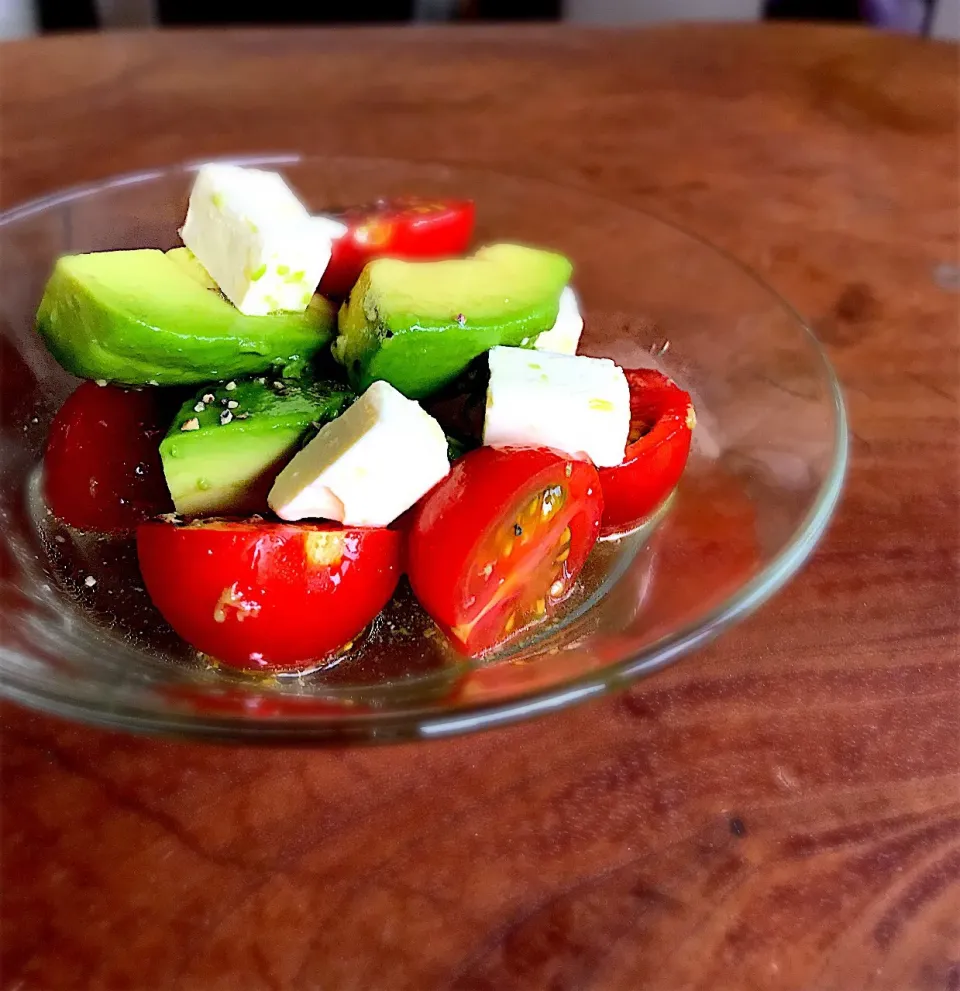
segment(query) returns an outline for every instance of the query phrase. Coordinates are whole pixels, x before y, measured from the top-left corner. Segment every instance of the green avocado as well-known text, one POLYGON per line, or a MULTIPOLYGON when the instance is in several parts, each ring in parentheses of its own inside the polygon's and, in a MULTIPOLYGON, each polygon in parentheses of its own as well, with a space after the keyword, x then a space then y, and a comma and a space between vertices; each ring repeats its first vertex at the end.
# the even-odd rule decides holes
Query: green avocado
POLYGON ((205 387, 182 406, 160 447, 163 470, 177 512, 185 514, 247 514, 267 511, 267 495, 277 474, 315 428, 339 416, 355 398, 353 391, 343 384, 325 381, 258 378, 205 387))
POLYGON ((183 272, 206 289, 219 292, 217 284, 189 248, 183 247, 166 250, 166 258, 177 265, 183 272))
POLYGON ((386 380, 411 399, 424 398, 459 376, 473 359, 497 345, 524 346, 556 322, 560 295, 570 278, 573 267, 568 259, 553 252, 510 244, 498 244, 480 249, 472 258, 423 262, 380 259, 368 263, 339 314, 339 335, 333 346, 334 357, 346 367, 351 382, 358 391, 363 391, 375 380, 386 380))
POLYGON ((66 370, 81 377, 135 385, 184 385, 283 368, 296 375, 329 340, 333 331, 333 309, 324 298, 316 295, 305 313, 284 312, 263 316, 244 316, 218 292, 203 268, 185 248, 166 253, 153 249, 78 254, 60 258, 47 284, 37 315, 37 327, 51 353, 66 370))

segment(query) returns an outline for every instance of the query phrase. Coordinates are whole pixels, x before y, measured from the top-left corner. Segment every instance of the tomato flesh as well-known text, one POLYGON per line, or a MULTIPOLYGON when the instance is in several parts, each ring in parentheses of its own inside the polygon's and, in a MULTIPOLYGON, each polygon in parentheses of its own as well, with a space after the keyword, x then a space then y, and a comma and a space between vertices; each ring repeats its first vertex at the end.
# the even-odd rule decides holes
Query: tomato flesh
POLYGON ((422 260, 460 255, 468 248, 474 227, 475 211, 473 202, 454 200, 435 201, 414 197, 378 200, 375 204, 350 208, 334 216, 348 226, 347 232, 334 242, 332 256, 317 291, 333 299, 342 299, 350 292, 367 262, 379 257, 387 257, 422 260))
POLYGON ((45 456, 44 486, 46 499, 54 516, 77 528, 106 532, 130 530, 149 517, 174 509, 165 482, 158 447, 179 402, 179 394, 172 397, 164 390, 136 390, 85 382, 69 397, 51 424, 45 456))
POLYGON ((137 529, 137 552, 145 584, 152 601, 173 629, 195 648, 234 668, 262 671, 300 669, 341 649, 360 633, 391 598, 400 574, 401 536, 388 529, 342 528, 334 524, 289 524, 258 521, 207 520, 184 525, 168 522, 149 522, 137 529))
POLYGON ((589 463, 570 459, 547 449, 496 448, 484 447, 466 454, 453 465, 451 473, 418 503, 409 528, 408 575, 415 594, 430 615, 463 653, 473 657, 484 654, 550 615, 569 592, 597 538, 603 505, 597 470, 589 463))
POLYGON ((606 535, 628 531, 642 522, 658 508, 677 485, 688 459, 695 416, 690 396, 665 375, 653 369, 624 370, 630 389, 631 419, 630 435, 624 459, 620 465, 599 469, 604 502, 602 533, 606 535))

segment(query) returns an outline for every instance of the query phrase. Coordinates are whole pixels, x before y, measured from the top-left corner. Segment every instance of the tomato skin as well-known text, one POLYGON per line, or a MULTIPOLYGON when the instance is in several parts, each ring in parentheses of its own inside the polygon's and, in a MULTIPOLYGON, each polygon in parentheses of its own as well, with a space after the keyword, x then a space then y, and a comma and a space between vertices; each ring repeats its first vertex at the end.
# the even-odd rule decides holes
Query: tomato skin
POLYGON ((599 470, 604 502, 602 533, 608 535, 630 530, 652 514, 677 485, 687 462, 695 419, 690 396, 665 375, 653 369, 624 370, 630 389, 632 424, 643 423, 650 427, 649 431, 628 446, 622 464, 599 470))
POLYGON ((391 598, 400 574, 401 535, 391 529, 343 528, 335 524, 291 524, 251 521, 206 520, 186 525, 164 522, 148 522, 137 529, 137 551, 144 582, 155 605, 173 629, 192 646, 231 667, 261 671, 298 669, 335 652, 363 630, 391 598))
POLYGON ((45 497, 55 517, 79 529, 107 532, 130 530, 149 517, 174 509, 165 481, 158 447, 179 403, 179 394, 171 398, 167 390, 145 389, 138 391, 110 385, 100 386, 90 381, 82 383, 62 406, 51 425, 45 455, 45 497))
POLYGON ((476 210, 472 201, 448 200, 433 201, 417 197, 405 197, 377 201, 373 204, 350 208, 334 216, 349 227, 346 234, 334 242, 331 258, 317 291, 336 300, 346 297, 356 282, 363 268, 370 260, 386 256, 405 259, 430 259, 461 255, 467 250, 473 231, 476 210))
POLYGON ((598 536, 603 503, 597 470, 590 463, 572 460, 548 449, 482 447, 468 453, 453 464, 450 474, 427 494, 416 507, 409 524, 407 572, 414 591, 424 608, 464 654, 476 656, 486 653, 523 629, 510 629, 509 615, 516 615, 518 603, 540 600, 551 607, 568 594, 598 536), (512 522, 519 508, 555 486, 563 490, 559 509, 541 525, 531 526, 525 543, 510 541, 512 522), (558 544, 568 530, 568 551, 561 565, 555 564, 558 544), (549 592, 557 576, 550 567, 561 569, 562 594, 549 592), (508 557, 496 549, 504 543, 511 545, 508 557))

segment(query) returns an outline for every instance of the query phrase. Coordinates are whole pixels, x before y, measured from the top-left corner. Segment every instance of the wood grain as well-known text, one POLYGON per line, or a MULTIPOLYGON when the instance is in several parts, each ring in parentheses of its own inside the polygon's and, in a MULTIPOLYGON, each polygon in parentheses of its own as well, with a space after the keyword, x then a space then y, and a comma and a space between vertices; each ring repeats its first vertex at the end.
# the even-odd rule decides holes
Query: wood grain
POLYGON ((617 697, 519 727, 444 742, 360 752, 264 752, 133 739, 64 724, 8 706, 3 711, 2 987, 18 991, 92 988, 251 991, 286 989, 693 991, 956 991, 960 986, 960 505, 958 501, 958 81, 956 48, 851 29, 701 26, 615 34, 558 27, 128 34, 22 42, 0 49, 0 200, 4 204, 109 173, 224 153, 292 149, 469 162, 588 186, 678 220, 739 255, 777 285, 818 326, 844 382, 855 437, 848 490, 836 522, 813 562, 788 590, 715 646, 617 697))

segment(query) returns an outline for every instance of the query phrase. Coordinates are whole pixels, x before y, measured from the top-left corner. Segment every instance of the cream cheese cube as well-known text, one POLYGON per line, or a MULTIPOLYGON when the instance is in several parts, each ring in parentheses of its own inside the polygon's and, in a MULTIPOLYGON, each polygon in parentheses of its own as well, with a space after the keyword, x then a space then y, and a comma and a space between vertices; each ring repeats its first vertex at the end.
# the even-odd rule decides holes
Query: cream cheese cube
POLYGON ((279 474, 268 496, 268 506, 284 520, 322 518, 358 526, 388 526, 448 473, 447 440, 440 424, 414 401, 408 399, 387 382, 377 381, 342 415, 324 426, 313 440, 302 449, 279 474))
POLYGON ((572 288, 568 286, 561 292, 558 315, 555 324, 551 330, 542 332, 535 340, 534 347, 539 350, 575 355, 584 326, 584 322, 580 311, 576 294, 572 288))
POLYGON ((629 432, 630 418, 629 386, 622 369, 610 360, 499 346, 489 352, 490 378, 487 395, 483 444, 490 446, 548 447, 578 459, 589 459, 598 467, 615 466, 623 460, 629 432))
POLYGON ((190 197, 186 220, 180 232, 183 243, 191 250, 227 298, 245 315, 263 315, 280 310, 304 312, 330 260, 334 240, 344 234, 346 227, 331 218, 311 216, 279 174, 226 164, 207 164, 199 169, 190 197))

